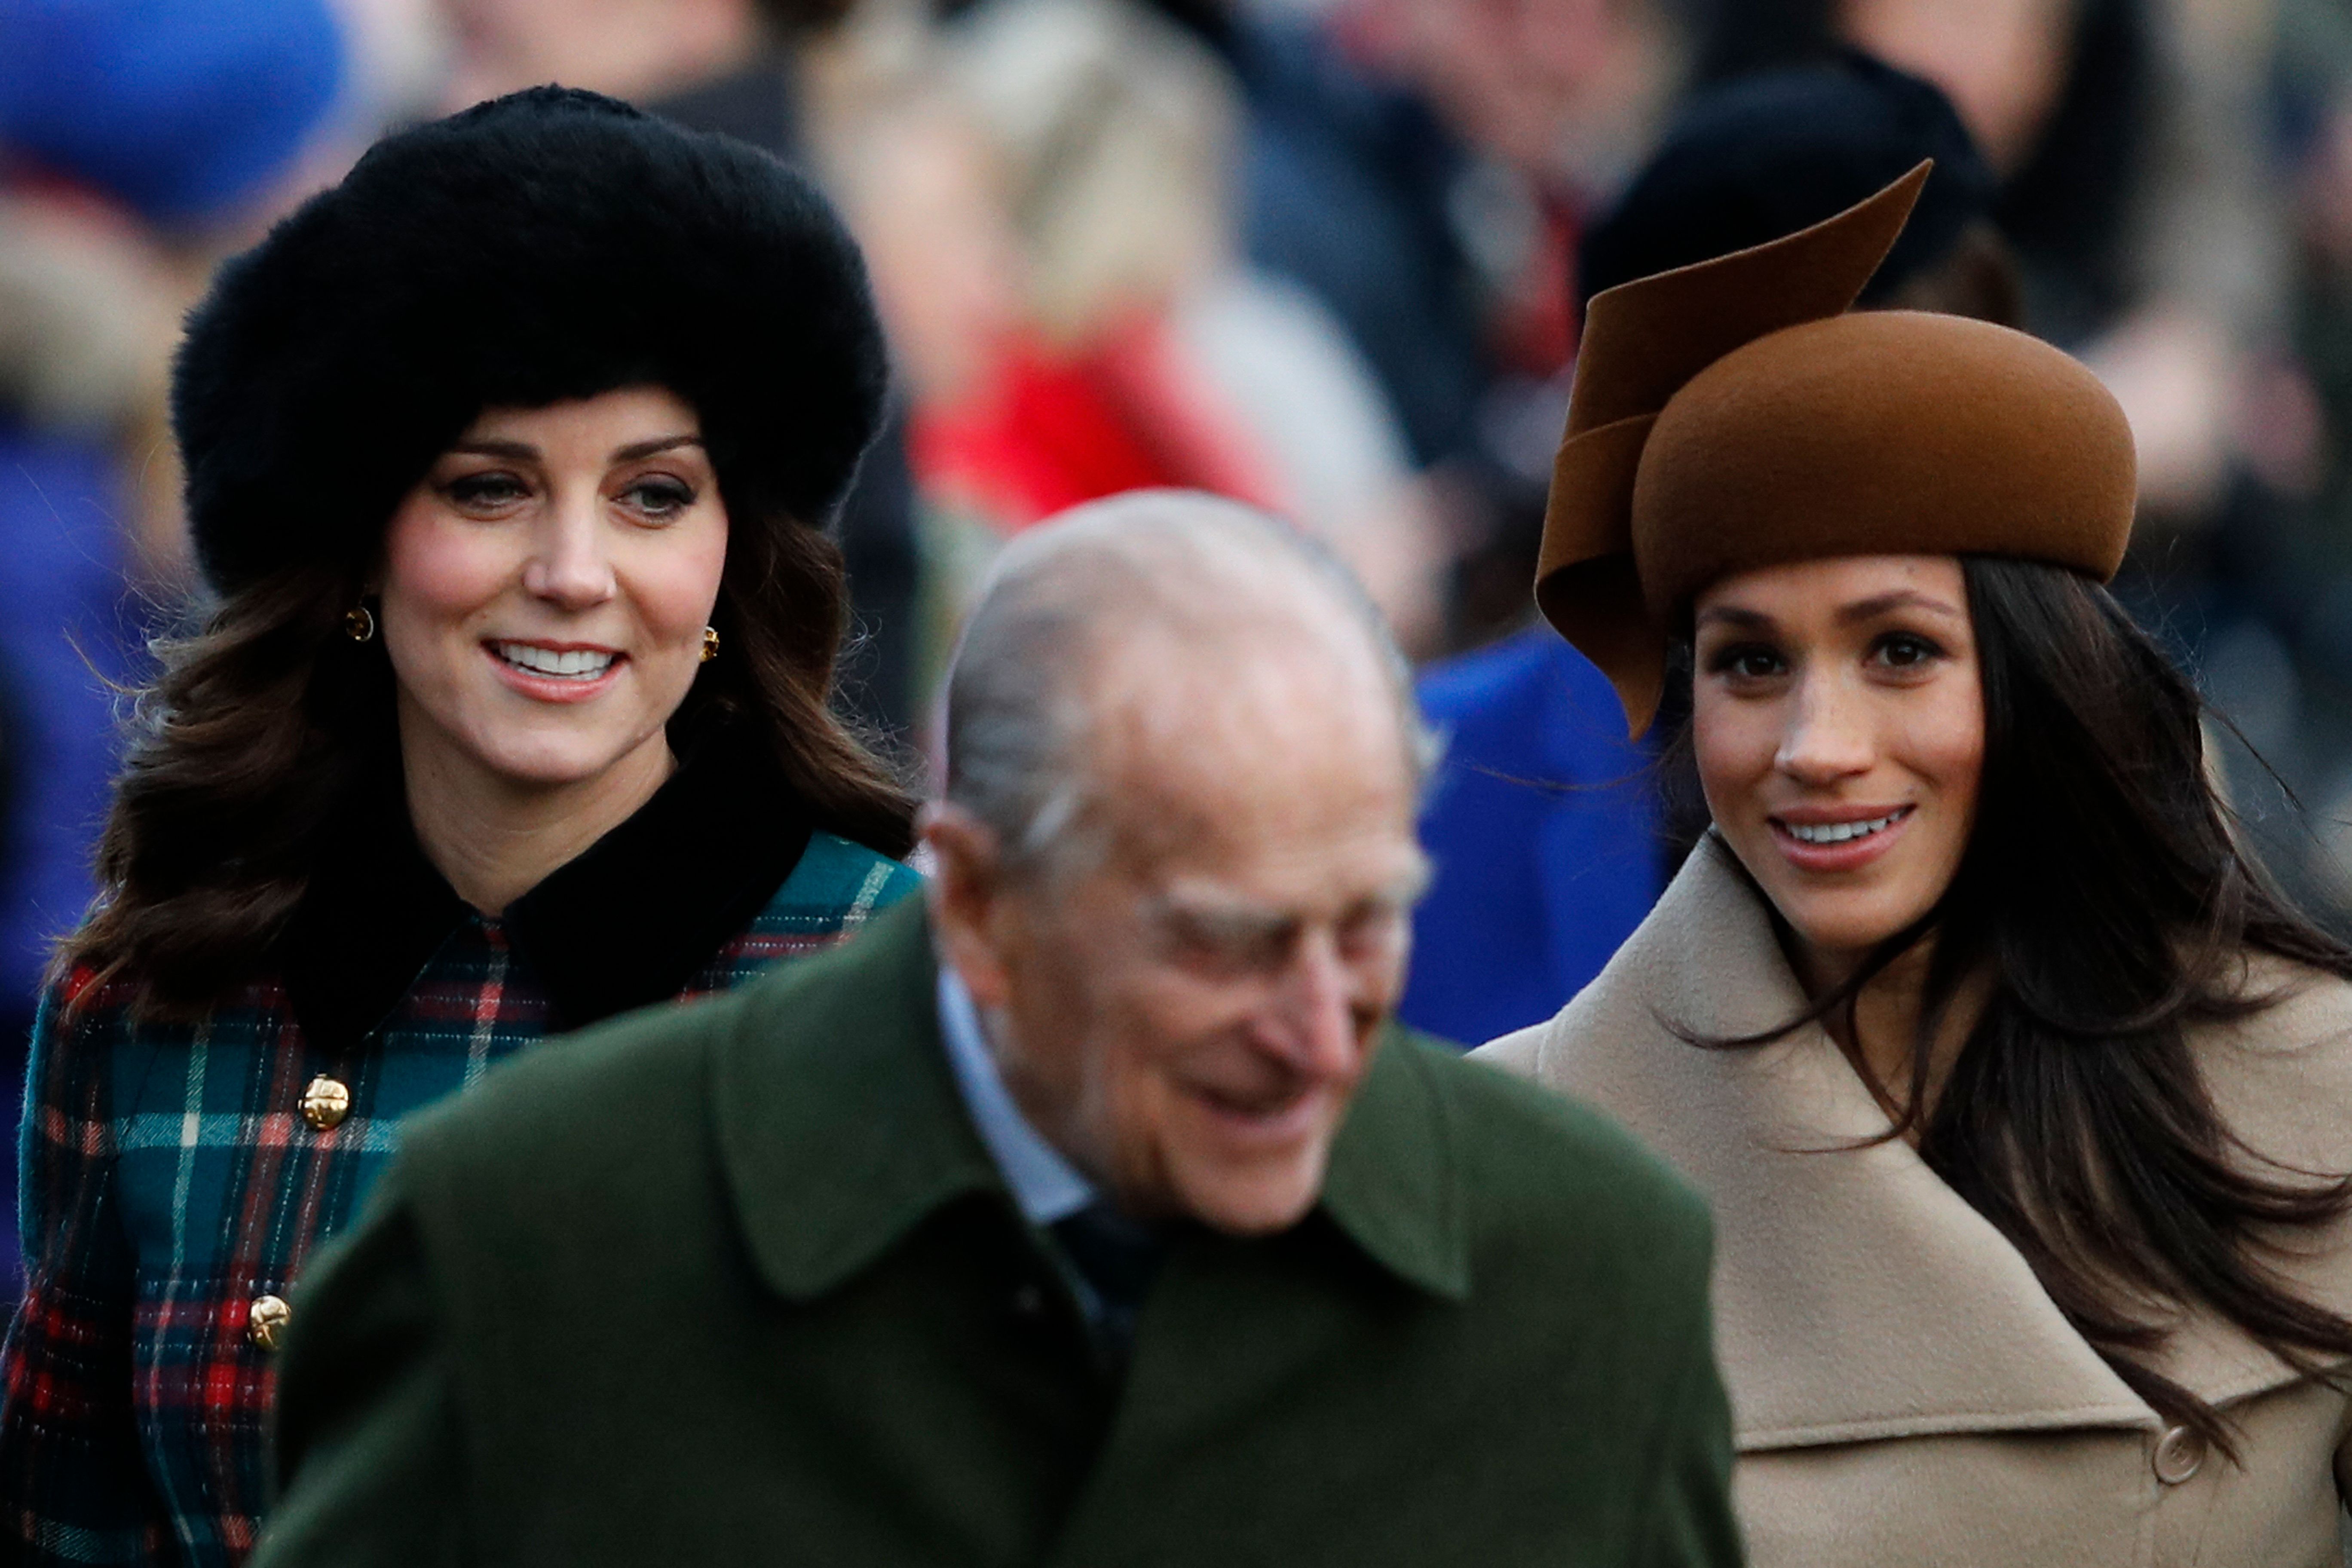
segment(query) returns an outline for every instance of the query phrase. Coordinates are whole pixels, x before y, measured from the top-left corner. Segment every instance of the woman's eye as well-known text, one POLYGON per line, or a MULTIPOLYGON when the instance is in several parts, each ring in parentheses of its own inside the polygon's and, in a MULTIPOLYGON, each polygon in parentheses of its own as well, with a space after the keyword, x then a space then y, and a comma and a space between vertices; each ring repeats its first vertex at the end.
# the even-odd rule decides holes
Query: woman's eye
POLYGON ((464 476, 449 482, 446 489, 450 500, 457 505, 471 508, 496 508, 521 499, 528 494, 526 487, 512 475, 492 472, 464 476))
POLYGON ((1716 652, 1706 663, 1710 672, 1735 679, 1747 680, 1767 679, 1782 673, 1786 667, 1780 656, 1774 649, 1756 645, 1731 645, 1716 652))
POLYGON ((1880 639, 1875 650, 1879 661, 1890 667, 1900 668, 1916 668, 1942 657, 1943 650, 1934 642, 1916 635, 1896 633, 1880 639))
POLYGON ((684 483, 669 479, 642 479, 631 485, 625 495, 640 512, 657 517, 672 516, 690 507, 696 500, 695 492, 684 483))

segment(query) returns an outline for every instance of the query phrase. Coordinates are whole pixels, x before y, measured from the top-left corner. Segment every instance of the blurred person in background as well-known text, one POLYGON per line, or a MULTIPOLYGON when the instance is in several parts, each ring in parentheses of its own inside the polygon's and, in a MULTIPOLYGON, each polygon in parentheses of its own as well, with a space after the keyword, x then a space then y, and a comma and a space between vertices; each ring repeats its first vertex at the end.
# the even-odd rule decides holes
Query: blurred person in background
MULTIPOLYGON (((1416 912, 1416 966, 1400 1016, 1451 1039, 1482 1040, 1547 1018, 1593 977, 1638 924, 1707 822, 1686 749, 1667 743, 1658 755, 1628 740, 1607 680, 1573 647, 1540 624, 1496 646, 1428 668, 1420 681, 1423 708, 1450 740, 1423 816, 1423 837, 1437 868, 1431 891, 1416 912)), ((1861 295, 1860 307, 1927 309, 2015 325, 2021 310, 2016 265, 1990 217, 1996 183, 1952 106, 1933 85, 1855 54, 1821 64, 1757 74, 1691 96, 1635 180, 1585 233, 1578 271, 1580 317, 1593 294, 1637 279, 1776 240, 1833 216, 1927 159, 1935 165, 1903 234, 1861 295)), ((1671 699, 1656 732, 1674 737, 1686 717, 1671 699)))
MULTIPOLYGON (((330 174, 352 133, 382 101, 385 89, 341 15, 316 0, 0 0, 0 1084, 14 1104, 34 1012, 54 941, 78 924, 96 890, 89 864, 119 749, 114 687, 135 681, 148 618, 134 589, 169 591, 184 582, 186 553, 163 410, 169 353, 210 259, 278 209, 289 194, 330 174)), ((0 1179, 0 1280, 17 1278, 14 1162, 0 1179)))
POLYGON ((1128 0, 992 0, 957 17, 934 43, 915 31, 899 58, 837 92, 826 142, 852 216, 873 251, 882 308, 904 342, 917 405, 912 444, 935 573, 933 617, 943 647, 989 553, 1007 537, 1070 504, 1129 489, 1177 486, 1205 489, 1278 510, 1324 540, 1359 572, 1407 646, 1426 648, 1438 634, 1443 558, 1386 399, 1336 321, 1306 292, 1252 268, 1238 255, 1231 189, 1238 110, 1217 60, 1165 20, 1128 0))
MULTIPOLYGON (((622 98, 689 128, 730 135, 800 166, 812 166, 806 55, 842 22, 851 0, 438 0, 450 24, 455 47, 444 100, 452 109, 540 83, 557 82, 622 98)), ((841 687, 853 712, 867 725, 894 737, 906 735, 920 705, 917 605, 919 566, 901 408, 894 406, 882 434, 862 465, 836 527, 847 565, 856 635, 845 655, 841 687)))
POLYGON ((1449 602, 1448 646, 1472 647, 1520 626, 1577 325, 1570 301, 1578 237, 1591 207, 1617 190, 1645 152, 1684 78, 1685 47, 1676 7, 1666 0, 1346 0, 1286 16, 1243 0, 1161 0, 1223 53, 1248 106, 1242 183, 1245 247, 1257 263, 1307 286, 1343 321, 1398 408, 1412 460, 1431 474, 1450 553, 1459 557, 1449 602))
POLYGON ((2027 334, 1942 314, 1847 310, 1895 238, 1919 172, 1837 218, 1771 245, 1629 284, 1594 300, 1560 458, 1538 597, 1549 618, 1608 672, 1635 731, 1652 721, 1675 641, 1690 644, 1693 745, 1714 824, 1648 921, 1561 1015, 1481 1053, 1616 1114, 1706 1193, 1717 1224, 1717 1338, 1735 1414, 1738 1508, 1757 1568, 2029 1568, 2094 1563, 2338 1568, 2352 1448, 2352 951, 2309 922, 2250 859, 2208 764, 2195 688, 2103 586, 2123 563, 2137 501, 2133 433, 2118 402, 2085 366, 2027 334))
POLYGON ((1241 253, 1235 182, 1242 109, 1215 58, 1148 10, 1124 0, 992 0, 955 22, 949 36, 950 71, 1003 154, 1025 264, 1030 315, 1044 357, 1076 369, 1106 412, 1133 438, 1138 473, 1100 479, 1066 500, 1160 482, 1190 485, 1265 505, 1323 539, 1360 574, 1408 651, 1427 650, 1438 634, 1440 559, 1389 401, 1338 321, 1308 293, 1250 264, 1241 253))
POLYGON ((1580 311, 1600 292, 1642 278, 1770 242, 1834 216, 1925 161, 1934 164, 1901 236, 1857 300, 1860 309, 1929 310, 2022 329, 2025 314, 2022 280, 2014 250, 1993 220, 1998 182, 1952 102, 1932 82, 1851 50, 1820 63, 1755 74, 1693 93, 1679 107, 1659 144, 1632 183, 1585 231, 1578 271, 1580 311))
POLYGON ((2282 727, 2266 716, 2280 708, 2313 753, 2301 779, 2324 826, 2307 849, 2338 910, 2352 910, 2352 15, 2334 0, 2281 0, 2278 22, 2278 121, 2295 201, 2294 291, 2290 296, 2297 358, 2312 374, 2312 396, 2274 398, 2264 415, 2300 469, 2295 526, 2265 565, 2263 604, 2280 630, 2298 680, 2271 702, 2237 709, 2262 731, 2282 727))
POLYGON ((886 365, 854 244, 808 183, 742 143, 686 132, 606 98, 543 88, 392 137, 219 273, 174 361, 172 402, 195 556, 212 592, 191 635, 167 646, 100 849, 104 896, 65 945, 37 1024, 21 1153, 30 1280, 0 1358, 0 1520, 16 1562, 233 1564, 251 1550, 266 1495, 263 1435, 289 1286, 312 1251, 352 1217, 394 1147, 393 1122, 553 1032, 680 994, 727 989, 772 962, 834 943, 911 888, 910 804, 828 706, 845 608, 838 552, 822 532, 878 421, 886 365))
POLYGON ((726 132, 770 150, 798 143, 803 133, 793 55, 803 34, 835 22, 847 5, 828 0, 437 0, 451 29, 452 51, 443 96, 453 110, 546 81, 579 87, 649 105, 707 100, 727 119, 726 132))
MULTIPOLYGON (((2261 35, 2266 5, 2227 6, 2199 0, 1725 0, 1702 33, 1700 72, 1710 82, 1818 59, 1852 47, 1936 83, 1950 98, 2000 184, 1992 215, 2023 264, 2027 325, 2040 336, 2080 351, 2095 344, 2151 304, 2259 312, 2277 278, 2274 262, 2253 254, 2276 244, 2267 216, 2253 210, 2263 191, 2246 141, 2260 128, 2244 103, 2226 112, 2202 100, 2221 94, 2215 75, 2259 73, 2267 61, 2236 34, 2261 35)), ((2232 331, 2250 322, 2226 313, 2219 324, 2232 331)))
MULTIPOLYGON (((979 423, 975 412, 1014 400, 1040 374, 1015 374, 1034 363, 1025 256, 1008 208, 1008 176, 990 135, 942 69, 927 19, 910 10, 877 18, 876 6, 848 30, 856 37, 827 63, 814 116, 823 163, 867 256, 877 302, 889 335, 898 389, 910 409, 915 465, 924 472, 913 503, 920 561, 912 687, 919 695, 936 693, 974 595, 1014 521, 1029 515, 1030 496, 1074 488, 1053 479, 1046 412, 998 414, 996 423, 1029 431, 1042 473, 966 460, 945 442, 961 443, 958 426, 979 423)), ((1090 441, 1068 456, 1107 465, 1117 460, 1116 444, 1089 430, 1090 441)))

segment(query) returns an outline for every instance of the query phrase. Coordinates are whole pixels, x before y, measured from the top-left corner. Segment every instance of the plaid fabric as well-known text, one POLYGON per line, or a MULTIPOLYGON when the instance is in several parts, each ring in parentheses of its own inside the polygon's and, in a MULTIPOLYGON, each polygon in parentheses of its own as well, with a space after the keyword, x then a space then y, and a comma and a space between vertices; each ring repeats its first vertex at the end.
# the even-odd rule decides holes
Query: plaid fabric
MULTIPOLYGON (((474 1083, 489 1066, 545 1034, 550 1001, 495 921, 468 916, 436 952, 386 1024, 341 1060, 308 1047, 277 983, 258 984, 193 1026, 131 1023, 114 987, 88 995, 89 974, 68 975, 46 1001, 36 1034, 23 1141, 23 1218, 30 1279, 0 1358, 0 1539, 27 1563, 235 1564, 250 1552, 267 1486, 263 1430, 275 1384, 270 1357, 247 1341, 249 1305, 263 1293, 283 1296, 313 1248, 350 1220, 393 1150, 397 1118, 474 1083), (323 1072, 349 1085, 351 1111, 332 1131, 316 1131, 298 1111, 307 1083, 323 1072)), ((919 884, 913 872, 863 847, 820 832, 771 902, 688 988, 687 996, 730 988, 770 963, 830 946, 919 884)))

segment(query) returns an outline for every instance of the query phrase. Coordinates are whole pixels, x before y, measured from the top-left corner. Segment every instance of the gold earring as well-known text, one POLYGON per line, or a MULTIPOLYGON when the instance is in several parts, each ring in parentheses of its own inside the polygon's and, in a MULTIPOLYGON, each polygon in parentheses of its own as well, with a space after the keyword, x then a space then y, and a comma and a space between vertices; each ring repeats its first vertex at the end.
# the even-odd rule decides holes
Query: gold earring
POLYGON ((703 641, 700 662, 709 663, 718 657, 720 640, 719 635, 715 626, 706 626, 703 632, 703 641))
POLYGON ((373 641, 376 634, 376 623, 372 612, 362 604, 347 612, 343 623, 344 634, 354 643, 363 644, 373 641))

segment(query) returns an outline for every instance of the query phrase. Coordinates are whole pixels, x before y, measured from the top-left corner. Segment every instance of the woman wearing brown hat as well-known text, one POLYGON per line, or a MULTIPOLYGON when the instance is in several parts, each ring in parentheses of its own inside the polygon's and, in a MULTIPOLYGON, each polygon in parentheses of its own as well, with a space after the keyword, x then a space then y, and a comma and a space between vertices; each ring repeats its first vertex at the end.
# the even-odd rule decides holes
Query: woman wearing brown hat
POLYGON ((0 1562, 236 1564, 252 1550, 264 1500, 275 1352, 309 1258, 352 1217, 395 1149, 397 1119, 469 1087, 500 1059, 625 1009, 737 985, 771 963, 841 942, 878 906, 908 893, 909 801, 827 706, 845 615, 841 556, 824 533, 879 418, 884 351, 856 247, 814 189, 767 155, 584 93, 540 88, 392 136, 224 270, 191 320, 173 389, 194 548, 216 597, 199 630, 167 653, 100 846, 105 898, 65 945, 37 1028, 23 1154, 28 1286, 0 1358, 0 1562))
POLYGON ((1486 1057, 1602 1105, 1667 1156, 1711 1199, 1717 1221, 1717 1339, 1738 1424, 1739 1508, 1759 1564, 2337 1563, 2338 1469, 2352 1415, 2339 1372, 2352 1353, 2352 954, 2290 909, 2242 855, 2205 771, 2195 692, 2100 586, 2122 559, 2135 493, 2131 437, 2111 398, 2073 361, 2021 334, 1952 317, 1846 311, 1906 218, 1925 168, 1843 216, 1772 245, 1626 285, 1594 300, 1552 496, 1538 599, 1551 623, 1612 676, 1636 732, 1650 721, 1675 640, 1693 655, 1693 743, 1715 826, 1653 914, 1596 981, 1551 1022, 1495 1042, 1486 1057))

